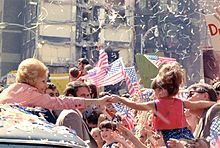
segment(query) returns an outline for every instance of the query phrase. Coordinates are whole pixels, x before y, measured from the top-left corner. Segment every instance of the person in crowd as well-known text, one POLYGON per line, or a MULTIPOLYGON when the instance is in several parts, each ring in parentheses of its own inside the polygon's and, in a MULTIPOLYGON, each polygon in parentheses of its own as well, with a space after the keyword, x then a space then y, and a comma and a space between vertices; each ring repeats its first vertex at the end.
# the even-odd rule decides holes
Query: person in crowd
POLYGON ((149 148, 149 147, 140 141, 131 131, 122 125, 118 123, 116 127, 117 131, 118 130, 120 134, 121 135, 126 139, 133 143, 133 145, 137 148, 149 148))
MULTIPOLYGON (((220 111, 219 104, 215 104, 215 105, 210 108, 211 109, 190 110, 191 113, 195 115, 199 118, 199 123, 196 127, 194 134, 196 138, 202 138, 202 137, 206 138, 210 136, 212 138, 212 142, 215 143, 216 133, 218 136, 220 132, 220 128, 216 128, 216 127, 220 127, 220 120, 219 115, 220 111)), ((189 95, 190 95, 188 99, 191 101, 199 101, 201 100, 210 101, 208 100, 217 102, 217 95, 215 90, 210 85, 206 84, 202 84, 198 83, 198 84, 191 85, 188 89, 189 91, 189 95)))
POLYGON ((91 93, 91 98, 98 98, 98 93, 96 85, 92 84, 87 85, 89 86, 91 93))
POLYGON ((76 67, 74 67, 70 69, 69 72, 69 81, 72 82, 70 81, 75 81, 80 77, 82 72, 76 67))
POLYGON ((144 128, 140 129, 139 141, 140 140, 143 144, 147 145, 147 141, 149 137, 148 135, 149 131, 144 128))
MULTIPOLYGON (((116 118, 116 115, 115 115, 117 111, 116 111, 111 102, 109 103, 107 103, 103 109, 102 107, 102 110, 103 114, 100 114, 98 121, 98 125, 103 121, 107 119, 111 120, 116 118)), ((112 95, 108 92, 100 92, 99 95, 99 97, 110 96, 112 95)))
POLYGON ((60 95, 59 91, 54 83, 50 82, 47 82, 47 85, 46 94, 48 94, 52 97, 59 97, 60 95))
POLYGON ((87 65, 89 65, 89 63, 88 59, 84 58, 80 58, 79 60, 78 58, 78 65, 77 66, 81 72, 81 75, 80 76, 86 75, 82 72, 84 72, 84 67, 87 65))
POLYGON ((83 113, 83 118, 86 123, 87 124, 90 131, 91 131, 92 128, 98 127, 98 123, 99 117, 102 113, 102 111, 96 106, 89 106, 91 107, 87 107, 84 111, 83 109, 82 115, 83 113))
POLYGON ((153 115, 151 112, 152 111, 148 112, 145 111, 138 115, 142 117, 141 118, 137 123, 136 127, 135 125, 136 134, 139 139, 141 142, 149 147, 160 147, 165 146, 164 141, 163 143, 163 138, 161 134, 162 133, 157 132, 156 133, 152 127, 152 123, 153 115))
POLYGON ((93 66, 89 64, 88 64, 84 66, 83 73, 85 75, 88 73, 86 72, 90 70, 93 69, 93 66))
MULTIPOLYGON (((90 142, 88 143, 91 148, 96 148, 97 146, 95 141, 90 134, 89 128, 88 127, 86 123, 84 122, 82 113, 81 112, 79 109, 75 109, 73 110, 68 110, 58 111, 54 111, 56 115, 57 116, 58 116, 57 120, 56 125, 69 127, 70 128, 76 131, 76 133, 79 137, 85 141, 87 140, 90 142)), ((75 81, 68 83, 68 84, 64 92, 64 96, 82 97, 88 99, 90 98, 90 92, 88 86, 84 83, 80 81, 75 81)))
POLYGON ((99 132, 101 132, 99 128, 97 126, 95 129, 94 127, 91 131, 91 134, 92 136, 95 140, 98 146, 98 148, 102 148, 102 147, 105 143, 105 142, 101 137, 101 133, 99 132))
MULTIPOLYGON (((44 108, 37 107, 35 111, 35 113, 39 113, 36 115, 43 117, 49 122, 55 124, 56 122, 56 117, 54 115, 52 110, 44 108)), ((60 95, 58 90, 55 84, 51 82, 47 82, 47 85, 46 94, 48 94, 52 97, 59 97, 59 95, 60 95)))
POLYGON ((81 108, 81 109, 92 104, 102 105, 111 98, 110 96, 106 96, 102 98, 96 99, 90 99, 71 97, 52 97, 47 94, 45 94, 45 92, 47 88, 47 83, 48 69, 42 62, 38 60, 33 58, 29 58, 21 62, 19 65, 16 76, 16 83, 12 84, 7 88, 0 94, 0 103, 3 104, 16 103, 22 106, 29 107, 40 107, 50 109, 70 109, 81 108))
POLYGON ((101 122, 99 126, 99 128, 101 131, 101 135, 102 139, 106 142, 103 146, 102 148, 112 148, 116 147, 123 148, 131 148, 131 146, 127 143, 125 139, 116 132, 116 123, 111 121, 106 120, 102 122, 101 122))
POLYGON ((154 114, 153 119, 153 128, 157 131, 161 132, 165 143, 167 146, 167 141, 171 138, 178 139, 182 138, 189 139, 193 138, 192 132, 188 129, 184 112, 184 107, 192 109, 203 109, 211 106, 216 103, 208 100, 204 101, 195 101, 197 102, 186 100, 181 100, 175 97, 183 80, 183 73, 179 64, 177 63, 169 63, 163 65, 160 70, 156 78, 152 82, 151 86, 154 91, 155 95, 155 100, 144 103, 137 103, 121 97, 115 96, 112 100, 114 103, 119 101, 127 106, 137 110, 153 110, 154 114))
MULTIPOLYGON (((179 140, 181 141, 171 139, 169 142, 170 147, 175 147, 175 145, 183 145, 181 146, 188 145, 193 145, 197 144, 198 146, 200 145, 204 145, 204 143, 206 143, 206 147, 209 147, 211 145, 215 146, 217 140, 220 135, 220 103, 216 103, 216 104, 212 106, 208 109, 204 109, 190 110, 190 113, 196 115, 199 120, 196 126, 195 133, 194 131, 195 140, 179 140)), ((217 101, 217 95, 214 89, 211 85, 203 83, 197 83, 192 85, 188 87, 189 95, 189 100, 192 101, 204 100, 217 101)))

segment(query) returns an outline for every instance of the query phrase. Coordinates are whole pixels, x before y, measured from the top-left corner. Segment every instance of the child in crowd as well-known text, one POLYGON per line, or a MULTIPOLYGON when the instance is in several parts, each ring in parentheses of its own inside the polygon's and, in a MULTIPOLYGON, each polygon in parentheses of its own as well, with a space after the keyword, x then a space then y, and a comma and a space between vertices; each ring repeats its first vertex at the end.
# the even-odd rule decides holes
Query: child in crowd
POLYGON ((59 97, 60 94, 59 91, 54 83, 48 82, 47 85, 48 85, 46 90, 46 94, 48 94, 52 97, 59 97))
POLYGON ((69 81, 72 82, 70 81, 75 81, 80 77, 82 72, 76 67, 74 67, 70 69, 69 72, 69 81))
POLYGON ((3 104, 13 103, 17 103, 22 106, 31 107, 41 107, 49 109, 68 109, 85 108, 85 107, 93 104, 102 105, 112 97, 110 96, 106 96, 102 98, 96 99, 88 99, 72 97, 62 97, 64 98, 56 97, 51 97, 50 95, 46 94, 45 93, 45 92, 47 88, 47 83, 48 69, 42 62, 38 60, 33 58, 29 58, 21 62, 18 68, 16 76, 16 83, 15 83, 11 85, 0 94, 0 103, 3 104))
POLYGON ((102 147, 105 143, 105 142, 101 137, 101 133, 99 132, 101 132, 99 128, 94 128, 91 130, 91 134, 94 139, 96 142, 98 146, 98 148, 102 148, 102 147))
POLYGON ((84 58, 80 58, 79 60, 78 58, 78 65, 77 66, 81 72, 81 75, 80 76, 86 75, 84 73, 84 69, 86 65, 89 65, 89 63, 88 59, 84 58))
POLYGON ((192 139, 193 137, 192 133, 187 127, 186 119, 184 113, 184 107, 188 108, 193 109, 207 108, 213 105, 216 102, 204 101, 197 101, 191 102, 187 100, 181 100, 175 97, 183 80, 183 73, 179 64, 177 63, 170 63, 162 66, 156 78, 152 82, 151 86, 154 91, 155 100, 143 103, 139 103, 133 102, 118 96, 113 97, 112 102, 117 102, 119 101, 132 108, 138 110, 153 110, 154 113, 153 118, 153 128, 157 131, 161 132, 165 143, 167 146, 167 141, 171 138, 178 139, 183 138, 188 139, 192 139))
POLYGON ((116 131, 116 123, 111 121, 106 120, 100 123, 99 128, 101 131, 101 135, 102 139, 106 142, 103 146, 102 148, 116 148, 114 147, 123 148, 131 148, 131 146, 127 143, 125 139, 119 135, 116 131))

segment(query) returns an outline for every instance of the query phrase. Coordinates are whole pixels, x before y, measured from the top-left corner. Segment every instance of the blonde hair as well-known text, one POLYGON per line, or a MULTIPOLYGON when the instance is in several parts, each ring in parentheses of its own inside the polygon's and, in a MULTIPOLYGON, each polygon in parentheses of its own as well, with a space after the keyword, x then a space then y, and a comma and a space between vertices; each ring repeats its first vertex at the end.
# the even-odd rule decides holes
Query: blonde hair
POLYGON ((48 69, 45 64, 38 60, 33 58, 29 58, 22 61, 18 67, 17 73, 16 76, 16 82, 20 83, 24 83, 28 84, 32 86, 35 86, 36 82, 37 79, 41 77, 47 76, 48 74, 48 69))

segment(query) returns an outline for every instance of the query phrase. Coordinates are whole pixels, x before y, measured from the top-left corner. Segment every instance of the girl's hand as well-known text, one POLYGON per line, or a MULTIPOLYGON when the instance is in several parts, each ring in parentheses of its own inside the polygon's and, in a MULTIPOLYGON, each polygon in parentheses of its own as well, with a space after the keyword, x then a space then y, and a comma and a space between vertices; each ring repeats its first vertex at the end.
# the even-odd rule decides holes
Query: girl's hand
POLYGON ((123 99, 121 97, 116 95, 112 95, 111 103, 116 103, 121 101, 123 99))
POLYGON ((103 106, 104 105, 108 103, 112 100, 112 96, 110 96, 106 95, 106 96, 99 98, 99 105, 103 106))

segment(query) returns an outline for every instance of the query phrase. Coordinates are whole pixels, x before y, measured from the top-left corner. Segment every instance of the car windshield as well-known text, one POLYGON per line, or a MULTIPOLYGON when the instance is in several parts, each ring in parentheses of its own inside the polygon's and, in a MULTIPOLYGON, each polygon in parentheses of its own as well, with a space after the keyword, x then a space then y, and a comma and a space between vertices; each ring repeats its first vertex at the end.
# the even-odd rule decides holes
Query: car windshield
POLYGON ((80 148, 83 147, 87 147, 87 145, 78 137, 74 131, 66 127, 62 126, 56 126, 53 124, 48 123, 47 121, 37 116, 32 114, 28 111, 26 111, 27 109, 18 105, 0 105, 0 147, 12 147, 16 145, 20 147, 76 147, 80 148))

